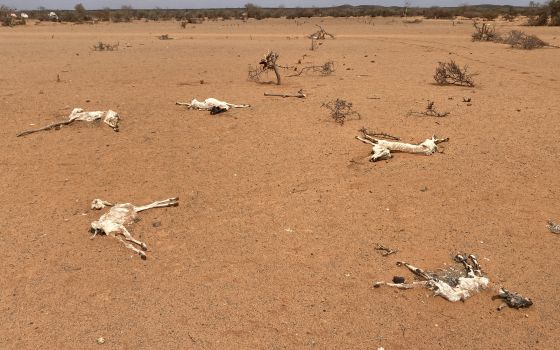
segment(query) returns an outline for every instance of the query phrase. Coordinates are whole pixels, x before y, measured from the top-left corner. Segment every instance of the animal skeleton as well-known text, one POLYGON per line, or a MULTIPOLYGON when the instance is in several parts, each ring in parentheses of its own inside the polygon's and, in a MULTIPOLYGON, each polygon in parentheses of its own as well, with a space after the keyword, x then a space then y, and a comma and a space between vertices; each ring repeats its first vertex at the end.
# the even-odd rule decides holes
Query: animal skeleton
POLYGON ((399 284, 382 282, 378 282, 373 286, 378 287, 382 285, 387 285, 392 287, 396 287, 400 289, 409 289, 419 285, 423 285, 434 291, 435 295, 441 296, 451 302, 463 301, 482 290, 486 289, 489 283, 489 279, 483 275, 479 263, 474 255, 465 256, 457 255, 454 260, 457 262, 462 263, 466 271, 466 276, 457 277, 452 275, 456 273, 453 269, 448 276, 439 276, 434 273, 428 273, 423 270, 405 262, 398 262, 397 265, 406 267, 417 276, 425 281, 415 282, 408 284, 399 284), (473 265, 469 264, 468 259, 470 259, 473 265))
POLYGON ((377 139, 365 133, 364 133, 363 137, 355 137, 359 140, 373 146, 372 154, 369 160, 373 162, 392 158, 391 151, 414 153, 430 155, 438 151, 438 144, 449 141, 449 138, 442 139, 438 139, 435 135, 419 144, 412 144, 395 141, 390 141, 377 139))
POLYGON ((212 114, 216 114, 227 111, 231 108, 249 108, 251 105, 245 104, 237 105, 218 100, 214 98, 208 98, 203 102, 193 99, 190 103, 184 102, 176 102, 176 105, 183 105, 190 109, 205 110, 209 110, 212 114))
POLYGON ((175 206, 177 206, 179 198, 170 198, 162 201, 158 201, 142 206, 135 206, 129 203, 119 204, 114 205, 106 201, 99 199, 94 199, 91 205, 91 209, 99 210, 107 206, 112 206, 109 211, 101 216, 99 220, 91 223, 91 231, 93 234, 92 239, 99 233, 104 233, 109 236, 115 237, 120 241, 128 248, 140 255, 142 259, 146 259, 146 255, 143 251, 147 250, 147 245, 143 242, 136 240, 127 229, 125 225, 129 225, 138 220, 137 213, 148 209, 175 206), (141 250, 137 248, 131 243, 140 246, 141 250))
POLYGON ((557 224, 551 220, 549 220, 548 223, 547 227, 551 233, 560 234, 560 224, 557 224))
POLYGON ((54 123, 42 128, 25 131, 18 134, 17 133, 17 137, 23 136, 37 132, 42 131, 48 130, 73 123, 75 121, 82 121, 91 122, 103 119, 103 122, 111 127, 115 131, 119 130, 118 124, 120 119, 117 113, 111 110, 105 111, 100 111, 86 112, 80 108, 74 108, 69 116, 67 121, 62 122, 54 123))

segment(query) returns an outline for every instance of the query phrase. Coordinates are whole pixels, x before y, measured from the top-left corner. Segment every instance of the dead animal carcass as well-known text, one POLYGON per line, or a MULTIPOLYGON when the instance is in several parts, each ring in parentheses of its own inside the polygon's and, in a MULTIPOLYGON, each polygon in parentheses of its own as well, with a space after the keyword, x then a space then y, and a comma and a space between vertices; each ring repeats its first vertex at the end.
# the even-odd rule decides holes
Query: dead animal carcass
POLYGON ((92 200, 91 209, 99 210, 107 206, 111 206, 111 209, 100 217, 100 219, 91 223, 91 231, 93 234, 92 239, 98 234, 103 234, 116 238, 120 241, 128 248, 140 255, 145 260, 147 255, 143 252, 147 250, 146 243, 136 240, 125 227, 135 222, 139 216, 136 214, 147 209, 177 206, 179 198, 170 198, 162 201, 157 201, 147 205, 141 206, 135 206, 129 203, 114 205, 106 201, 98 199, 92 200), (136 248, 138 245, 141 249, 136 248))
POLYGON ((93 121, 103 120, 103 122, 111 127, 115 131, 119 131, 119 123, 120 119, 117 113, 111 110, 105 111, 95 111, 87 112, 80 108, 74 108, 66 121, 54 123, 42 128, 29 130, 17 134, 17 137, 28 135, 36 132, 48 130, 55 128, 60 128, 61 126, 68 125, 76 121, 95 122, 93 121))
POLYGON ((211 112, 211 114, 216 114, 228 111, 231 108, 248 108, 251 106, 247 104, 242 104, 240 105, 228 103, 214 98, 208 98, 202 102, 198 101, 197 99, 193 99, 190 103, 186 102, 176 102, 176 105, 180 105, 187 106, 187 108, 192 109, 203 110, 207 110, 211 112))

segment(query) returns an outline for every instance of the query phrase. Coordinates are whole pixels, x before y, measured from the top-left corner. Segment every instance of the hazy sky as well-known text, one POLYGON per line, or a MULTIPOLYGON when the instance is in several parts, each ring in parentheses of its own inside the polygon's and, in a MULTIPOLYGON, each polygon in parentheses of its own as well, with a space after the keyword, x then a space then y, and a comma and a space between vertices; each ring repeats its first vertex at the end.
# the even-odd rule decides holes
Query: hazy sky
MULTIPOLYGON (((322 7, 346 4, 359 5, 370 5, 401 6, 405 0, 399 1, 377 0, 378 1, 364 0, 302 0, 298 1, 294 0, 212 0, 206 1, 184 0, 69 0, 0 0, 0 4, 2 4, 19 9, 35 9, 40 6, 43 6, 50 9, 71 9, 76 4, 82 2, 87 9, 99 9, 104 7, 119 8, 123 5, 130 5, 136 8, 152 8, 156 7, 167 8, 201 8, 224 7, 242 7, 246 2, 251 2, 261 6, 270 7, 274 7, 281 5, 288 7, 303 6, 315 6, 322 7)), ((440 1, 432 0, 411 0, 412 6, 454 6, 465 3, 472 4, 496 4, 527 5, 529 0, 481 0, 483 1, 447 0, 440 1)))

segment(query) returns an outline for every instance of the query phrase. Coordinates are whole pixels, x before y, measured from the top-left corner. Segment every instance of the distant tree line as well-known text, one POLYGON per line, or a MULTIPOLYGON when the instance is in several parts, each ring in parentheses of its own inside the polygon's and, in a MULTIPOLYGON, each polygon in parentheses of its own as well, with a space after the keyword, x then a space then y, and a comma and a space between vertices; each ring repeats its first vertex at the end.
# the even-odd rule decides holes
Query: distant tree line
MULTIPOLYGON (((58 21, 71 22, 101 21, 122 22, 128 22, 134 20, 159 21, 172 20, 184 21, 195 18, 214 20, 221 19, 245 19, 252 18, 258 20, 269 18, 285 18, 289 19, 317 17, 361 17, 418 16, 430 19, 452 19, 458 16, 469 18, 482 18, 488 20, 493 20, 500 16, 511 20, 519 15, 528 16, 528 25, 560 25, 560 0, 551 0, 541 4, 533 1, 526 7, 503 5, 465 5, 457 7, 431 7, 427 8, 409 7, 408 2, 406 7, 393 6, 389 7, 377 6, 353 6, 347 5, 323 8, 318 7, 306 8, 302 7, 290 8, 283 7, 273 8, 261 7, 251 3, 246 4, 244 8, 202 9, 189 9, 185 10, 156 8, 152 9, 136 9, 125 5, 118 9, 87 10, 82 3, 75 5, 74 10, 57 10, 58 21)), ((42 20, 52 20, 48 15, 51 10, 40 8, 33 11, 26 11, 31 18, 42 20)), ((4 6, 0 6, 0 15, 3 19, 13 9, 4 6)))

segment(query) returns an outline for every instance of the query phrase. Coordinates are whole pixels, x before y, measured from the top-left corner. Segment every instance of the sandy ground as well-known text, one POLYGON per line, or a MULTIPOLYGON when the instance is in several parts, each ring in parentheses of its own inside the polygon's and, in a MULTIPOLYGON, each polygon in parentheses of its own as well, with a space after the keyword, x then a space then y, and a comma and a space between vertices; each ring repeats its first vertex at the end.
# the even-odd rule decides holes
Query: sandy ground
MULTIPOLYGON (((374 26, 359 19, 312 19, 306 23, 284 20, 213 22, 181 29, 177 22, 85 25, 47 24, 1 29, 0 160, 0 349, 58 348, 75 349, 99 348, 95 339, 105 337, 104 348, 318 349, 452 349, 552 349, 560 342, 560 273, 557 268, 559 239, 544 228, 548 217, 560 220, 558 163, 560 126, 560 49, 521 51, 503 45, 470 42, 471 25, 442 21, 405 25, 398 19, 377 19, 374 26), (404 291, 372 287, 373 282, 411 274, 395 264, 399 259, 433 270, 450 263, 454 252, 476 253, 491 281, 534 299, 531 309, 497 311, 492 289, 461 303, 450 303, 423 289, 404 291), (88 225, 102 213, 88 210, 92 198, 141 204, 179 195, 180 207, 146 211, 130 230, 149 245, 146 262, 110 237, 89 238, 88 225), (441 153, 430 157, 397 153, 389 162, 368 163, 369 147, 354 139, 362 126, 398 135, 406 141, 421 141, 433 134, 452 138, 441 153), (282 86, 247 82, 247 68, 270 48, 279 51, 281 64, 305 62, 319 64, 332 59, 338 65, 335 75, 285 78, 282 86), (64 119, 73 107, 95 110, 115 109, 122 115, 121 133, 99 125, 78 124, 17 139, 16 132, 64 119), (437 62, 452 58, 476 71, 476 88, 434 86, 432 76, 437 62), (250 103, 254 107, 214 116, 174 105, 175 101, 214 97, 237 103, 250 103), (363 117, 340 126, 331 121, 321 103, 339 97, 350 100, 363 117), (312 52, 306 36, 319 23, 338 36, 312 52), (406 117, 408 110, 422 110, 428 98, 450 115, 444 119, 406 117), (264 97, 263 92, 295 92, 302 88, 310 95, 305 100, 264 97), (89 48, 98 41, 121 43, 119 52, 94 52, 89 48), (377 242, 400 250, 398 254, 383 258, 374 248, 377 242), (159 34, 169 34, 175 40, 157 41, 159 34), (461 100, 471 96, 471 107, 461 100)), ((560 28, 521 28, 559 46, 560 28)))

